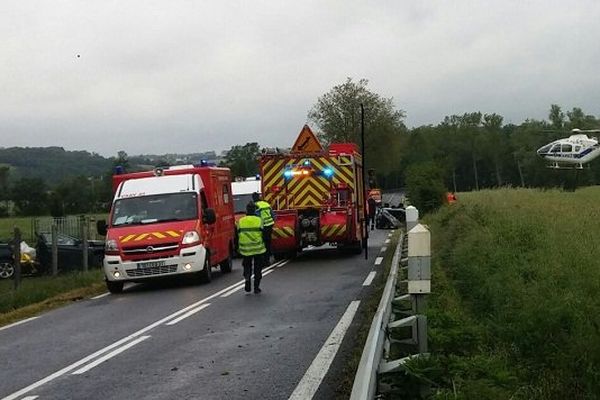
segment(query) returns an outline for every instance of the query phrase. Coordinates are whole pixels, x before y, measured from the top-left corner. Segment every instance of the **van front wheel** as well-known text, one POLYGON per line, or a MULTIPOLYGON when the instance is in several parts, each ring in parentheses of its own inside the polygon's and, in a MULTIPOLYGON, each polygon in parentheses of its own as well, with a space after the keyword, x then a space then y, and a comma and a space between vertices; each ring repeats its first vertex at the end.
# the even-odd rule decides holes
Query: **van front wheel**
POLYGON ((203 283, 207 283, 211 282, 212 278, 210 262, 210 254, 207 252, 205 256, 205 260, 203 269, 198 273, 199 275, 200 281, 203 283))
POLYGON ((123 290, 124 283, 123 282, 119 282, 106 280, 106 286, 110 293, 115 294, 121 293, 123 290))

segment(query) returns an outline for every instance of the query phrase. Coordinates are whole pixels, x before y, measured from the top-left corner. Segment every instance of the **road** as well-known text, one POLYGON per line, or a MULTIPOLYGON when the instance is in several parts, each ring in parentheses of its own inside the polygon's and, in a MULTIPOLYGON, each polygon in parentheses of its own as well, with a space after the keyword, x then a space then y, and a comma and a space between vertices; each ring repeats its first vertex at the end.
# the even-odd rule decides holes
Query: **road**
POLYGON ((341 371, 340 360, 345 349, 362 345, 352 343, 354 314, 370 291, 370 283, 381 268, 382 246, 388 247, 387 252, 393 252, 393 246, 386 244, 389 231, 375 231, 371 234, 369 257, 344 255, 333 248, 309 250, 293 260, 286 260, 268 267, 260 295, 246 294, 241 287, 241 269, 239 259, 235 263, 233 273, 222 275, 216 272, 210 285, 181 282, 130 285, 122 295, 107 295, 74 303, 18 325, 0 329, 0 397, 6 400, 93 399, 288 399, 330 399, 336 382, 330 375, 341 371))

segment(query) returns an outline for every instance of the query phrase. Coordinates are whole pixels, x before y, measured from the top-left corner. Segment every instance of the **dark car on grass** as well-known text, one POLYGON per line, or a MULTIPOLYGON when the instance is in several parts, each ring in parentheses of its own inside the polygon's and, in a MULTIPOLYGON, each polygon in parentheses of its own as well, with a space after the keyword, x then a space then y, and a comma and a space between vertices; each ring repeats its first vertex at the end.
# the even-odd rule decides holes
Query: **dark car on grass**
MULTIPOLYGON (((57 236, 58 268, 59 272, 66 272, 70 271, 81 270, 83 262, 83 240, 64 234, 60 233, 57 236)), ((52 233, 42 232, 37 235, 36 254, 36 260, 29 265, 23 265, 23 273, 27 275, 47 273, 52 270, 52 233)), ((4 279, 11 278, 14 274, 12 250, 6 240, 4 243, 0 243, 0 279, 4 279)), ((104 241, 92 240, 88 240, 88 264, 90 268, 101 267, 104 255, 104 241)))

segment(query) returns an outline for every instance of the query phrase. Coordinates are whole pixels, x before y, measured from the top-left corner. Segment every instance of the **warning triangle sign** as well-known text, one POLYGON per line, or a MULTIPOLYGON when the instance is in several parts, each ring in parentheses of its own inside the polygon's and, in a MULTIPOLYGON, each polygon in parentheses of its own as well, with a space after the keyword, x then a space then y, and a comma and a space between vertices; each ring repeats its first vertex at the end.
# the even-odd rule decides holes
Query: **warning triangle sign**
POLYGON ((298 137, 295 142, 291 150, 292 153, 317 153, 325 151, 314 134, 308 126, 309 125, 304 125, 304 126, 298 137))

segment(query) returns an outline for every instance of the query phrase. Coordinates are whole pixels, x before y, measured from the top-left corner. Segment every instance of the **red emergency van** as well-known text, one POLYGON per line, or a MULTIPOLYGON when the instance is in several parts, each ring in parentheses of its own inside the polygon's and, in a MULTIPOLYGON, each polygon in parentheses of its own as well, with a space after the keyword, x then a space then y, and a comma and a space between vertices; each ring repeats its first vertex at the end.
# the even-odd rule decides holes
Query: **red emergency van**
POLYGON ((104 269, 107 287, 112 294, 121 292, 126 281, 140 282, 155 278, 178 275, 197 275, 200 281, 207 282, 211 281, 211 268, 219 266, 223 273, 231 272, 234 249, 234 213, 231 189, 231 175, 229 169, 203 165, 187 165, 164 168, 157 168, 151 171, 113 175, 114 198, 108 223, 99 223, 99 232, 106 235, 104 269))

